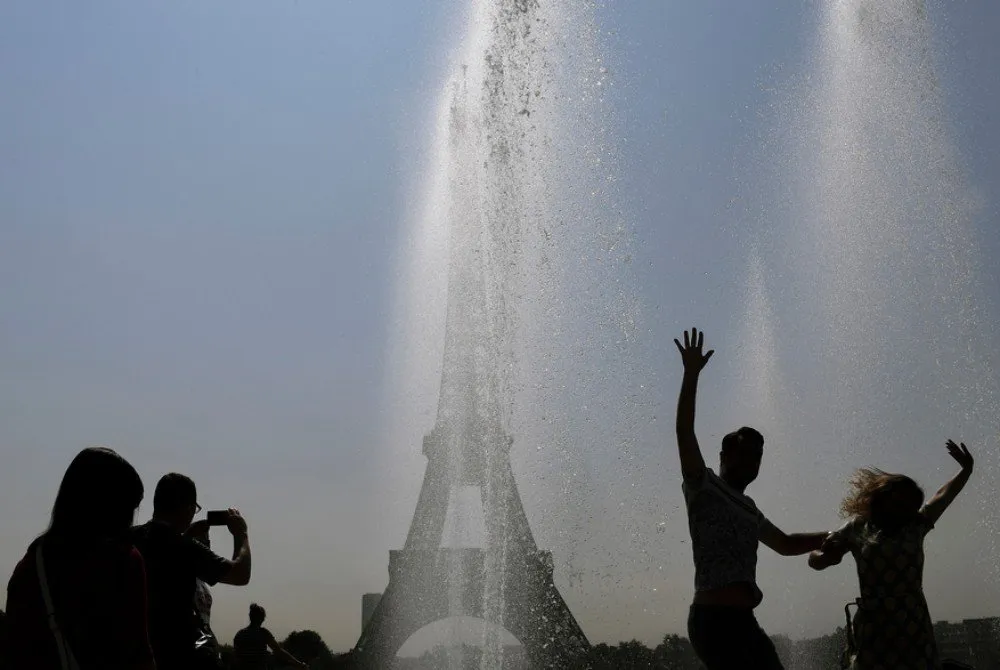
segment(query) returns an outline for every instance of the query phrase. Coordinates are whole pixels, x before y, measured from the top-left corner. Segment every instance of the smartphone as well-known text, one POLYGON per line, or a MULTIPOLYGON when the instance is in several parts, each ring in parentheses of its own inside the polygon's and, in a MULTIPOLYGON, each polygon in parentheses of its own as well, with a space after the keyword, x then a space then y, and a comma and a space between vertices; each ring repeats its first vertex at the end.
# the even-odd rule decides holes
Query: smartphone
POLYGON ((230 516, 228 510, 213 510, 207 512, 206 517, 207 523, 211 526, 224 526, 228 524, 229 516, 230 516))

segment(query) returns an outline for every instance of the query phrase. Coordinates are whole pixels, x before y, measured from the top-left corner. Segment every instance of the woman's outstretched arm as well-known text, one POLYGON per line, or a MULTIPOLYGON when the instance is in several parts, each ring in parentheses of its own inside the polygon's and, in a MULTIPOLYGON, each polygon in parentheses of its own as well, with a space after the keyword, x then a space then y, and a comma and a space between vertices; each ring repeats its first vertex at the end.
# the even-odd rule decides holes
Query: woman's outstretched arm
POLYGON ((937 492, 925 505, 922 510, 923 515, 930 525, 934 525, 962 490, 968 481, 972 473, 975 460, 964 443, 958 444, 948 439, 947 446, 948 452, 961 466, 961 471, 940 488, 937 492))

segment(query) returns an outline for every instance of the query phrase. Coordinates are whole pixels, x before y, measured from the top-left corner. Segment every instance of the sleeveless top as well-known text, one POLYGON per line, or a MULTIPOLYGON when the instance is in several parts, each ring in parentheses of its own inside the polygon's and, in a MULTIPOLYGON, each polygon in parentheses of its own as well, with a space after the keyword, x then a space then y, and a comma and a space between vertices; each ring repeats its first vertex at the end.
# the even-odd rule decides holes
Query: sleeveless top
POLYGON ((754 607, 761 602, 763 595, 756 582, 757 549, 761 531, 770 524, 749 496, 731 487, 710 469, 705 468, 702 478, 695 482, 684 481, 683 488, 688 516, 695 567, 695 588, 698 593, 740 583, 750 585, 755 595, 754 607))
POLYGON ((233 645, 235 654, 238 664, 238 668, 250 670, 255 670, 259 668, 266 668, 270 658, 270 654, 267 644, 272 637, 268 629, 258 626, 248 626, 235 634, 233 645))

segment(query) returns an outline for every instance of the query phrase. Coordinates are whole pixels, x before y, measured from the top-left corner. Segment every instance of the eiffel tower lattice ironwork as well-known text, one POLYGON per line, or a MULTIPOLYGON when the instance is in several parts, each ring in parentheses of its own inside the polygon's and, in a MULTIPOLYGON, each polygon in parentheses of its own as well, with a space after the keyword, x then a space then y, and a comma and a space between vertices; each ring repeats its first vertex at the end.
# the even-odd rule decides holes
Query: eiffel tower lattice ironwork
POLYGON ((536 548, 506 455, 513 441, 501 434, 492 434, 497 450, 495 466, 500 470, 486 482, 480 476, 487 465, 481 461, 462 479, 463 485, 480 485, 484 510, 506 505, 509 512, 506 533, 514 536, 498 561, 494 557, 492 569, 500 571, 499 617, 491 616, 485 575, 490 563, 489 548, 441 548, 440 543, 452 485, 440 453, 450 436, 437 428, 424 439, 424 452, 429 461, 417 507, 404 550, 390 551, 389 583, 364 629, 352 656, 356 668, 390 668, 399 648, 413 633, 434 622, 452 616, 471 616, 501 624, 520 641, 535 668, 567 668, 589 648, 589 643, 554 583, 552 553, 536 548))
POLYGON ((513 440, 502 428, 490 387, 476 375, 483 361, 482 350, 469 341, 470 331, 454 332, 456 311, 450 305, 437 425, 422 441, 427 465, 413 520, 403 550, 390 551, 388 585, 366 623, 352 655, 355 668, 374 669, 390 668, 398 650, 411 635, 430 623, 454 616, 477 617, 503 626, 521 642, 534 668, 568 668, 589 649, 589 642, 554 584, 554 567, 551 553, 537 548, 516 484, 509 456, 513 440), (480 488, 487 548, 442 548, 442 538, 452 490, 469 486, 480 488))
POLYGON ((355 668, 390 669, 398 650, 413 633, 438 620, 458 616, 476 617, 502 626, 521 642, 534 668, 571 668, 590 644, 556 587, 552 554, 537 547, 516 485, 509 457, 513 440, 504 427, 504 403, 511 393, 504 375, 513 359, 507 343, 510 328, 495 274, 484 270, 484 239, 482 215, 466 210, 470 217, 452 230, 444 356, 436 425, 422 443, 427 463, 422 487, 404 549, 389 552, 389 583, 367 620, 352 655, 355 668), (453 489, 472 486, 480 489, 486 540, 484 548, 442 548, 442 537, 453 489))

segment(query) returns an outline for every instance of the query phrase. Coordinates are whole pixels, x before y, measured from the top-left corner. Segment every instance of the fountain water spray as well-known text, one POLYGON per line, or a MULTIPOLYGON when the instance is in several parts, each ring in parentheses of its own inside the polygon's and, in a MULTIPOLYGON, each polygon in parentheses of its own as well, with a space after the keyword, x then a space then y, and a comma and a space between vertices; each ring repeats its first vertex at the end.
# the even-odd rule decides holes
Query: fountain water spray
MULTIPOLYGON (((432 171, 427 180, 425 210, 415 229, 411 268, 403 280, 402 321, 396 357, 405 372, 395 389, 424 388, 405 399, 425 416, 430 403, 436 405, 434 428, 426 439, 427 473, 405 549, 395 553, 400 567, 420 552, 431 552, 446 562, 447 617, 475 612, 492 625, 484 629, 482 668, 503 667, 502 628, 514 631, 539 663, 577 654, 587 643, 551 581, 552 555, 537 550, 512 481, 509 440, 534 444, 532 406, 525 411, 525 391, 545 385, 539 359, 548 356, 562 324, 579 317, 579 305, 569 310, 563 300, 568 290, 587 290, 578 268, 581 240, 593 235, 594 205, 600 189, 594 186, 600 158, 591 117, 604 72, 592 56, 576 59, 594 33, 592 7, 587 1, 473 0, 462 47, 439 103, 432 171), (465 551, 470 518, 456 509, 456 490, 469 485, 482 488, 482 552, 465 551), (544 596, 521 621, 508 619, 521 603, 539 596, 544 596), (511 584, 512 564, 525 560, 524 584, 511 584), (447 515, 439 514, 441 490, 451 492, 447 515), (426 392, 428 380, 440 380, 436 395, 426 392), (469 595, 470 584, 482 584, 482 593, 469 595), (540 643, 536 638, 543 632, 551 637, 540 643)), ((388 595, 418 588, 400 576, 394 591, 392 579, 382 602, 399 623, 403 607, 388 595)), ((414 435, 429 430, 412 413, 398 422, 397 435, 412 445, 414 435)), ((358 646, 378 646, 367 630, 358 646)), ((544 467, 559 470, 552 451, 544 467)))
MULTIPOLYGON (((752 378, 784 378, 795 390, 769 388, 767 395, 783 394, 779 404, 786 416, 782 431, 795 436, 791 449, 808 449, 807 458, 827 476, 808 495, 832 499, 843 494, 849 469, 870 464, 928 479, 925 469, 939 466, 942 478, 951 468, 942 445, 951 436, 976 446, 977 478, 964 495, 976 499, 976 513, 968 502, 952 510, 936 535, 958 533, 964 538, 948 551, 972 556, 986 576, 978 588, 999 588, 1000 576, 996 564, 996 513, 992 498, 998 472, 997 399, 995 313, 982 284, 977 236, 982 199, 969 182, 951 136, 946 99, 938 77, 931 17, 921 0, 826 0, 820 7, 818 47, 810 76, 783 110, 776 154, 770 158, 778 181, 755 236, 764 267, 751 262, 750 284, 764 284, 775 310, 774 341, 757 341, 759 347, 780 347, 782 357, 760 353, 752 378), (955 528, 981 527, 983 533, 959 533, 955 528)), ((928 572, 928 596, 957 610, 962 604, 954 583, 928 572)), ((940 560, 930 542, 928 562, 940 560)), ((744 330, 760 330, 751 318, 744 330)))

